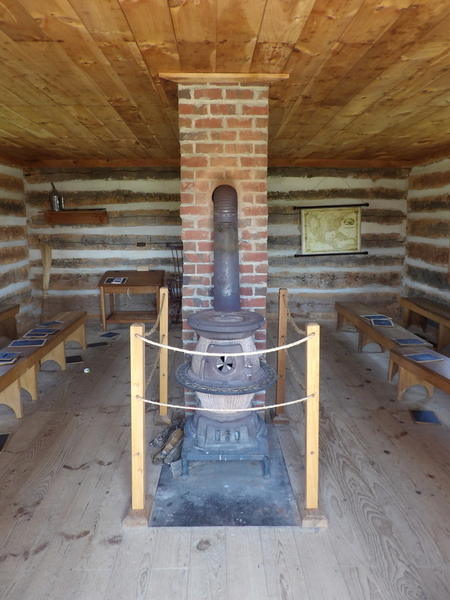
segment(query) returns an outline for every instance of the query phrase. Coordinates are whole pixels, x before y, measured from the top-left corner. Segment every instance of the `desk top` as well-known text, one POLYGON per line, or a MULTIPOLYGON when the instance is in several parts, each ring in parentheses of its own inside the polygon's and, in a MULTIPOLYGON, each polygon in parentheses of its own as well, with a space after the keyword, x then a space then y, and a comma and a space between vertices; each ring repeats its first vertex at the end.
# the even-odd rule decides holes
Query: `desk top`
POLYGON ((156 286, 163 287, 164 283, 164 270, 143 271, 131 270, 112 270, 104 273, 99 283, 99 287, 108 286, 108 288, 119 288, 137 286, 156 286), (123 284, 108 284, 104 281, 109 277, 126 277, 127 281, 123 284))

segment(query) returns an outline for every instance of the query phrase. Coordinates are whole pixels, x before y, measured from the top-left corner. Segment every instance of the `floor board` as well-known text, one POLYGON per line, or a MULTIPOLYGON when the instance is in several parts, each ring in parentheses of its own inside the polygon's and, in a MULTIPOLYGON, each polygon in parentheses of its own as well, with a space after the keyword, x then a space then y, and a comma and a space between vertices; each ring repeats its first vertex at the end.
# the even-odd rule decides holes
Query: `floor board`
MULTIPOLYGON (((450 527, 448 523, 450 492, 450 397, 438 390, 430 401, 419 385, 409 390, 401 403, 396 400, 396 383, 387 381, 388 354, 371 344, 358 354, 356 332, 336 330, 335 322, 321 321, 320 500, 329 528, 317 531, 293 527, 267 527, 123 528, 122 521, 130 504, 130 394, 129 329, 119 324, 116 338, 102 338, 99 323, 88 323, 88 343, 108 340, 108 346, 81 350, 72 344, 67 354, 82 354, 84 362, 62 371, 51 361, 38 374, 39 400, 35 403, 23 392, 25 418, 17 420, 10 409, 0 405, 0 431, 13 433, 0 458, 0 595, 3 600, 132 600, 136 599, 179 600, 299 600, 449 600, 450 594, 450 527), (433 409, 443 424, 439 426, 414 424, 408 412, 412 407, 433 409)), ((297 499, 304 501, 304 409, 301 403, 285 409, 291 423, 276 428, 297 499)), ((289 369, 286 378, 286 401, 304 397, 304 345, 289 350, 296 376, 289 369)), ((172 353, 170 360, 169 400, 173 403, 183 402, 183 391, 172 375, 184 355, 172 353)), ((149 405, 147 409, 147 438, 149 442, 163 427, 154 423, 156 411, 149 405)), ((159 470, 147 458, 148 491, 156 487, 159 470)), ((158 399, 158 368, 145 393, 149 398, 158 399)), ((269 322, 269 347, 276 344, 276 324, 269 322)), ((170 332, 171 343, 180 347, 180 325, 170 332)), ((151 370, 157 351, 147 352, 147 369, 151 370)), ((274 388, 267 393, 267 403, 274 402, 274 388)), ((274 366, 276 356, 268 354, 268 361, 274 366)), ((298 336, 290 329, 290 342, 298 336)))

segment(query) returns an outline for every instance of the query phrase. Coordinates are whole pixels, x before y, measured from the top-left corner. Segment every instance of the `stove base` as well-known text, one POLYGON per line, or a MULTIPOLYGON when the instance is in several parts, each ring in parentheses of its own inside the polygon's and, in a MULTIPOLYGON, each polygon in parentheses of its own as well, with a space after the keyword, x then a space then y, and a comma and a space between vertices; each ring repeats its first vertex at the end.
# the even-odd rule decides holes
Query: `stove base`
MULTIPOLYGON (((270 467, 269 448, 266 435, 255 437, 252 441, 252 448, 241 447, 237 444, 234 450, 216 447, 212 444, 202 448, 198 446, 198 442, 195 430, 192 426, 192 422, 194 418, 190 415, 185 424, 182 454, 182 476, 185 480, 189 474, 189 461, 263 461, 263 477, 266 479, 270 478, 270 467)), ((265 428, 265 424, 260 417, 261 421, 265 428)), ((217 425, 225 425, 221 423, 217 425)))

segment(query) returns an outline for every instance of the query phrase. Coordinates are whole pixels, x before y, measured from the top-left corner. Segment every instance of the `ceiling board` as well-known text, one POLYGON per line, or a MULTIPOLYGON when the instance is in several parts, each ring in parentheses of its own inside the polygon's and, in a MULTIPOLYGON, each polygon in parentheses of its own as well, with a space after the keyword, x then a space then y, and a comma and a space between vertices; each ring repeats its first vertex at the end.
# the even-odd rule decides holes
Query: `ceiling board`
POLYGON ((98 165, 175 166, 179 164, 178 124, 176 82, 162 79, 159 74, 196 75, 220 79, 221 74, 289 75, 289 79, 270 82, 269 165, 411 165, 450 155, 450 3, 446 0, 226 0, 24 0, 3 0, 0 5, 0 161, 21 165, 98 165))

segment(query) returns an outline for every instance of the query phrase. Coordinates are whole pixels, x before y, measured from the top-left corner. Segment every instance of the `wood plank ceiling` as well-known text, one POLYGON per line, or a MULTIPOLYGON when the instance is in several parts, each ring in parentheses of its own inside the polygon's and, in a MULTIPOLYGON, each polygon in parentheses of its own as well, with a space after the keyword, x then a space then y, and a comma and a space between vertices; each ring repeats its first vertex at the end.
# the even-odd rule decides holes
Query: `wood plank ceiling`
POLYGON ((378 164, 383 165, 410 165, 450 155, 450 1, 440 0, 0 0, 0 161, 26 166, 139 165, 177 165, 179 161, 176 84, 158 77, 162 73, 289 73, 289 79, 270 85, 270 127, 269 164, 273 166, 378 164))

